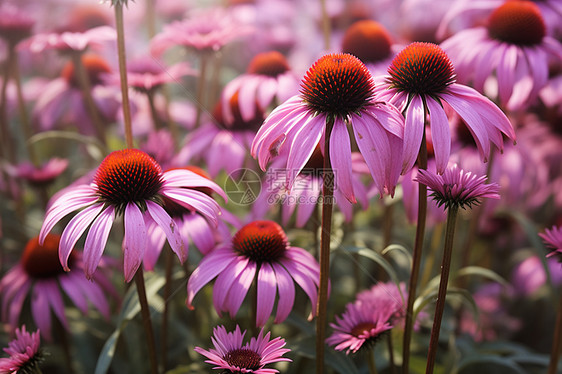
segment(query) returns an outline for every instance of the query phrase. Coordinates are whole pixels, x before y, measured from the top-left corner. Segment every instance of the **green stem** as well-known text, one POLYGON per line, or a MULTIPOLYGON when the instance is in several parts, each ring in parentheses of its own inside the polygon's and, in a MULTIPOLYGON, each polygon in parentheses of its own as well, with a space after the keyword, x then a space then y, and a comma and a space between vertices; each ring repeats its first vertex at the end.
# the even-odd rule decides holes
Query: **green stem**
POLYGON ((560 356, 560 351, 562 343, 562 291, 559 296, 559 302, 555 327, 549 365, 548 374, 556 374, 559 360, 560 356))
POLYGON ((317 303, 316 338, 316 374, 324 374, 324 364, 325 342, 327 314, 328 288, 330 264, 330 250, 332 215, 333 196, 334 184, 334 174, 331 167, 330 156, 329 143, 332 130, 334 124, 333 120, 328 120, 326 124, 324 150, 322 204, 322 213, 319 262, 320 266, 319 283, 319 291, 317 303))
POLYGON ((197 83, 196 100, 195 104, 196 106, 196 115, 194 128, 198 128, 199 127, 203 110, 205 107, 205 91, 208 60, 209 57, 206 52, 202 52, 200 58, 200 65, 199 78, 197 83))
POLYGON ((369 373, 372 374, 377 374, 377 372, 375 360, 374 349, 372 349, 367 352, 367 361, 369 369, 369 373))
POLYGON ((156 17, 155 4, 155 0, 146 0, 145 19, 147 28, 148 36, 150 39, 155 36, 156 32, 156 17))
POLYGON ((82 51, 72 51, 71 56, 75 71, 76 78, 80 87, 86 108, 94 126, 98 140, 105 146, 106 144, 105 127, 99 110, 92 95, 92 85, 87 71, 82 60, 82 51))
POLYGON ((141 308, 141 313, 146 336, 146 342, 147 344, 150 362, 151 374, 158 374, 158 369, 157 356, 155 346, 155 341, 149 307, 147 299, 142 265, 140 266, 134 276, 137 291, 141 308))
POLYGON ((392 330, 388 332, 387 337, 387 343, 389 354, 389 361, 390 373, 395 374, 396 373, 396 369, 394 357, 394 352, 392 338, 392 330))
POLYGON ((426 370, 426 374, 431 374, 433 373, 438 344, 440 330, 443 313, 445 305, 447 288, 451 262, 455 228, 458 210, 458 206, 454 205, 448 209, 445 237, 444 250, 441 268, 441 275, 434 319, 430 340, 426 370))
POLYGON ((154 95, 154 90, 150 90, 146 92, 146 93, 153 122, 154 126, 155 129, 158 130, 163 128, 163 124, 159 117, 155 104, 154 95))
POLYGON ((114 6, 115 10, 115 14, 117 34, 117 45, 119 65, 120 79, 122 98, 122 102, 126 144, 127 148, 134 148, 132 131, 132 127, 128 89, 128 84, 126 66, 126 56, 124 36, 123 6, 121 2, 117 2, 114 6))
POLYGON ((7 108, 7 88, 10 77, 10 73, 13 63, 14 53, 12 53, 13 49, 9 47, 7 59, 5 62, 4 70, 2 78, 2 85, 0 91, 0 126, 3 143, 3 154, 11 164, 15 164, 17 160, 14 144, 15 144, 10 128, 8 119, 7 108))
MULTIPOLYGON (((424 184, 419 184, 418 205, 418 216, 412 263, 412 269, 409 282, 408 292, 407 307, 405 317, 405 322, 403 348, 403 364, 402 366, 404 374, 409 374, 408 367, 409 367, 410 345, 413 327, 413 307, 416 295, 417 282, 419 275, 422 251, 424 240, 427 210, 427 188, 424 184)), ((427 169, 427 147, 425 133, 424 133, 418 159, 418 165, 419 169, 427 169)))
POLYGON ((168 330, 169 308, 169 300, 171 295, 172 283, 172 273, 173 267, 174 255, 171 249, 167 243, 164 248, 165 254, 165 283, 163 293, 164 304, 164 308, 162 314, 161 341, 161 358, 164 371, 166 370, 167 364, 167 357, 168 347, 167 343, 168 339, 168 330))

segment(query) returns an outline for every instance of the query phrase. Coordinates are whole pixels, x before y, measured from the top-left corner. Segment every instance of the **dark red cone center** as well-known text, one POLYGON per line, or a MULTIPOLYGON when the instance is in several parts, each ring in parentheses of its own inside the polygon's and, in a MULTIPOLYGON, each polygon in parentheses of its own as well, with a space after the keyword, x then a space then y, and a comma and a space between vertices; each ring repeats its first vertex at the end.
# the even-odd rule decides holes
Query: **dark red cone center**
POLYGON ((261 356, 257 353, 251 350, 242 348, 228 352, 223 359, 230 365, 237 367, 241 369, 255 370, 259 369, 261 360, 261 356))
POLYGON ((366 334, 369 334, 371 330, 377 327, 373 322, 372 322, 366 321, 368 322, 363 322, 358 324, 351 329, 351 335, 356 336, 354 337, 359 337, 366 334))
POLYGON ((271 51, 258 54, 253 58, 248 67, 247 72, 251 74, 265 75, 267 76, 276 77, 286 72, 290 69, 289 65, 284 55, 279 52, 275 51, 271 51))
POLYGON ((365 63, 375 63, 383 60, 389 57, 391 52, 391 39, 390 35, 387 31, 380 23, 369 20, 363 20, 355 23, 348 28, 344 36, 342 44, 342 51, 353 55, 357 57, 365 63))
POLYGON ((55 277, 65 272, 59 260, 58 251, 61 235, 49 234, 46 237, 43 245, 39 245, 39 238, 35 237, 29 240, 24 250, 21 260, 22 265, 27 274, 31 277, 41 279, 55 277))
POLYGON ((288 245, 287 238, 281 226, 272 221, 254 221, 241 228, 234 236, 232 240, 234 250, 241 255, 245 256, 251 260, 258 263, 275 261, 281 258, 284 254, 288 245))
MULTIPOLYGON (((82 56, 82 63, 88 75, 91 85, 97 85, 102 83, 102 74, 111 72, 111 69, 107 62, 101 57, 96 55, 87 54, 82 56)), ((64 79, 71 85, 75 87, 79 87, 79 82, 75 70, 74 64, 70 61, 64 67, 61 74, 64 79)))
POLYGON ((546 27, 539 8, 537 5, 529 1, 509 1, 495 9, 488 19, 488 32, 490 37, 510 44, 529 46, 540 44, 546 33, 546 27))

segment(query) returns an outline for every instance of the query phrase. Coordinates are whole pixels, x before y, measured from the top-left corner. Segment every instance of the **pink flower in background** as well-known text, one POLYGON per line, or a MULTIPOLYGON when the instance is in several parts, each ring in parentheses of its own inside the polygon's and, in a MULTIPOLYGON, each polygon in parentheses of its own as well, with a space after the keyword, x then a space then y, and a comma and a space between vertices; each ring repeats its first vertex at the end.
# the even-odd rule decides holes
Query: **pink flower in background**
POLYGON ((370 73, 360 60, 350 54, 330 54, 322 57, 313 64, 306 74, 301 84, 301 93, 292 97, 273 111, 267 118, 255 137, 251 150, 252 156, 258 159, 260 167, 265 170, 270 160, 281 153, 288 158, 286 167, 291 173, 290 187, 300 171, 306 164, 318 145, 323 151, 326 123, 333 122, 333 128, 330 138, 330 158, 332 168, 335 172, 335 183, 347 199, 352 203, 356 202, 352 184, 351 151, 351 142, 346 124, 351 124, 359 150, 365 159, 374 180, 381 194, 385 192, 393 195, 400 172, 402 159, 403 118, 394 106, 383 102, 373 100, 374 84, 370 73))
POLYGON ((7 2, 0 5, 0 38, 7 42, 10 45, 14 46, 22 40, 30 36, 35 21, 25 10, 7 2))
POLYGON ((225 45, 252 32, 251 28, 237 21, 232 15, 222 8, 212 8, 204 10, 193 11, 188 19, 171 22, 163 27, 163 31, 155 36, 152 40, 150 46, 150 50, 152 54, 159 56, 166 50, 171 47, 178 46, 182 46, 201 51, 218 51, 225 45))
POLYGON ((442 175, 431 172, 420 168, 416 181, 427 186, 431 192, 430 196, 437 202, 438 206, 444 205, 446 209, 454 206, 464 208, 480 204, 480 199, 485 197, 489 198, 500 199, 498 183, 486 184, 487 176, 479 176, 461 169, 456 164, 445 170, 442 175))
MULTIPOLYGON (((127 67, 127 71, 128 85, 142 92, 152 92, 161 86, 166 83, 175 83, 180 82, 181 78, 186 75, 195 75, 196 71, 191 68, 186 62, 181 62, 167 67, 164 62, 149 56, 135 59, 128 62, 127 67)), ((111 81, 117 85, 121 81, 117 74, 111 77, 111 81)))
POLYGON ((336 316, 336 323, 330 323, 330 326, 336 331, 325 341, 330 345, 335 346, 334 349, 340 351, 347 350, 346 354, 355 353, 362 348, 372 348, 382 334, 391 330, 394 326, 392 320, 393 316, 396 312, 396 308, 391 304, 380 303, 375 306, 370 303, 358 302, 347 304, 344 313, 340 316, 336 316))
POLYGON ((53 158, 37 167, 30 162, 24 162, 17 166, 15 170, 17 177, 27 181, 29 183, 36 186, 47 185, 51 183, 66 170, 69 163, 67 159, 53 158))
POLYGON ((102 161, 91 184, 81 184, 68 189, 51 203, 46 215, 40 234, 41 243, 59 220, 71 212, 82 209, 79 213, 72 218, 62 233, 59 254, 60 261, 66 271, 68 268, 68 258, 78 239, 88 230, 84 248, 85 273, 89 279, 94 274, 108 239, 111 228, 116 216, 123 214, 124 218, 125 233, 123 245, 125 281, 129 282, 142 262, 147 245, 147 225, 154 222, 163 230, 172 249, 183 264, 187 256, 187 251, 175 222, 159 203, 162 198, 168 198, 185 207, 198 211, 216 224, 220 209, 217 203, 209 196, 195 189, 199 187, 208 187, 226 199, 226 195, 215 183, 188 170, 173 170, 162 173, 161 167, 147 154, 136 149, 127 149, 112 152, 102 161))
POLYGON ((303 249, 290 246, 283 228, 273 221, 254 221, 244 226, 237 232, 229 243, 220 244, 202 260, 189 279, 187 287, 187 305, 191 308, 194 297, 204 285, 217 277, 213 289, 213 303, 217 312, 228 311, 232 319, 236 315, 255 277, 257 277, 257 302, 256 325, 261 326, 265 325, 271 313, 278 293, 277 312, 274 322, 279 324, 285 320, 293 308, 295 293, 294 280, 305 292, 311 301, 311 317, 315 314, 316 308, 319 265, 312 255, 303 249))
POLYGON ((554 226, 549 229, 545 229, 544 233, 539 233, 539 235, 544 241, 547 246, 553 249, 546 257, 551 257, 555 256, 562 263, 562 227, 558 226, 554 226))
POLYGON ((246 331, 242 332, 237 324, 234 332, 227 332, 225 326, 218 326, 213 329, 213 336, 211 339, 215 348, 208 351, 199 347, 193 348, 196 352, 207 357, 206 363, 217 365, 212 369, 222 369, 224 372, 239 373, 272 374, 280 372, 278 370, 264 367, 275 362, 290 361, 292 360, 282 357, 285 353, 290 352, 290 349, 283 348, 286 344, 283 338, 278 337, 270 340, 270 332, 264 335, 263 328, 259 333, 257 337, 253 337, 245 345, 243 342, 246 331))
POLYGON ((402 172, 409 170, 414 164, 418 156, 424 133, 425 116, 429 113, 430 125, 437 170, 438 173, 443 173, 448 164, 451 147, 451 137, 448 119, 443 107, 443 102, 448 103, 465 121, 477 144, 482 159, 486 162, 490 154, 490 142, 501 150, 503 146, 502 133, 515 141, 515 134, 511 124, 503 112, 491 101, 470 87, 455 83, 455 71, 452 63, 442 49, 436 44, 416 42, 407 46, 396 56, 388 70, 389 75, 385 79, 385 83, 377 87, 377 99, 391 102, 405 113, 404 144, 404 161, 402 172))
POLYGON ((89 48, 98 49, 102 49, 105 43, 115 41, 117 36, 115 29, 109 26, 99 26, 83 32, 70 32, 68 31, 60 33, 44 33, 38 34, 29 39, 25 43, 25 47, 35 53, 39 53, 49 49, 54 49, 60 51, 84 51, 89 48))
POLYGON ((40 340, 39 331, 32 333, 27 332, 25 324, 22 327, 15 330, 16 338, 3 350, 11 357, 5 358, 0 358, 0 373, 5 374, 19 374, 33 373, 38 370, 37 366, 43 359, 40 349, 40 340))
POLYGON ((549 63, 562 60, 562 44, 546 34, 546 28, 539 8, 535 3, 528 1, 508 1, 494 10, 488 19, 486 27, 479 27, 459 32, 441 44, 455 65, 459 80, 465 83, 470 82, 478 92, 487 92, 487 83, 494 87, 489 96, 498 97, 502 105, 511 110, 517 110, 527 107, 535 102, 539 92, 547 83, 549 75, 549 63), (495 81, 491 83, 490 77, 494 77, 495 81))
MULTIPOLYGON (((65 314, 63 296, 65 294, 84 315, 88 314, 88 306, 90 302, 106 319, 110 318, 108 294, 117 299, 117 293, 107 275, 101 272, 92 277, 93 282, 86 279, 80 270, 84 268, 84 259, 81 252, 76 252, 68 259, 68 271, 70 267, 76 271, 65 272, 60 264, 58 256, 59 243, 61 239, 60 235, 49 234, 44 238, 43 243, 39 245, 39 237, 32 238, 26 245, 20 262, 11 268, 0 281, 1 316, 13 329, 18 325, 26 299, 31 293, 30 302, 31 312, 35 323, 46 339, 52 340, 52 332, 51 310, 67 330, 69 328, 65 314)), ((103 266, 107 260, 102 257, 101 261, 103 266)))
POLYGON ((291 70, 285 56, 276 51, 261 53, 255 56, 250 63, 246 73, 239 76, 227 84, 224 89, 221 96, 223 115, 226 122, 231 124, 235 119, 237 110, 243 120, 250 121, 258 111, 263 113, 267 112, 271 105, 277 105, 285 101, 298 92, 298 79, 291 70), (235 94, 237 99, 238 108, 232 108, 231 102, 235 94))
MULTIPOLYGON (((523 296, 531 296, 536 292, 546 285, 550 286, 551 284, 547 282, 547 274, 542 260, 536 255, 531 254, 526 257, 513 268, 511 275, 511 283, 515 291, 516 291, 523 296)), ((562 284, 562 271, 560 271, 561 264, 552 257, 545 260, 552 283, 555 286, 562 284)))

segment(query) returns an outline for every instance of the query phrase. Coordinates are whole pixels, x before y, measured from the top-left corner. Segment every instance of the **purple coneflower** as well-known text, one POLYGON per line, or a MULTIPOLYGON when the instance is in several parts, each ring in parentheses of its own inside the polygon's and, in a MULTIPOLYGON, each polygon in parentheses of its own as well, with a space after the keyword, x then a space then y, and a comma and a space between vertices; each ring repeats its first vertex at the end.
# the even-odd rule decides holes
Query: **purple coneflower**
POLYGON ((548 257, 556 256, 559 261, 562 262, 562 227, 558 226, 554 226, 549 229, 545 229, 545 233, 539 233, 539 236, 543 239, 547 246, 553 249, 547 256, 548 257))
POLYGON ((198 211, 207 218, 216 223, 220 208, 214 200, 204 193, 196 190, 197 187, 207 187, 218 193, 226 199, 226 195, 215 183, 188 170, 173 170, 162 173, 160 165, 144 152, 136 149, 126 149, 110 153, 102 162, 98 168, 92 183, 88 185, 84 184, 70 188, 50 204, 40 234, 41 242, 57 222, 75 210, 82 209, 68 224, 62 234, 59 253, 59 257, 64 269, 68 270, 68 258, 75 244, 85 231, 89 229, 84 249, 85 274, 89 278, 93 275, 106 245, 113 222, 118 215, 124 215, 125 236, 123 245, 125 281, 129 282, 142 262, 147 244, 147 225, 154 222, 163 230, 171 247, 182 263, 186 260, 187 252, 175 222, 160 204, 163 198, 167 198, 185 207, 198 211))
POLYGON ((69 51, 84 51, 88 48, 101 48, 107 42, 114 41, 117 35, 115 29, 109 26, 100 26, 81 32, 72 32, 68 31, 60 33, 44 33, 35 35, 27 41, 25 43, 32 52, 39 53, 49 49, 53 49, 64 52, 69 51))
POLYGON ((452 206, 464 208, 480 204, 480 199, 486 197, 500 199, 498 183, 486 184, 487 176, 478 176, 470 172, 467 172, 459 168, 457 164, 455 164, 446 170, 442 175, 431 172, 427 170, 419 170, 416 181, 427 186, 432 191, 431 195, 440 207, 444 205, 447 210, 452 206))
POLYGON ((35 186, 43 186, 51 183, 60 175, 65 171, 68 165, 68 159, 52 158, 40 166, 36 166, 29 162, 24 162, 20 164, 15 168, 15 172, 18 178, 20 178, 35 186))
POLYGON ((350 202, 356 202, 352 184, 351 145, 347 124, 351 124, 359 150, 365 159, 376 185, 381 193, 387 192, 392 195, 399 176, 402 157, 403 119, 399 112, 393 105, 373 100, 374 85, 370 72, 358 58, 348 54, 330 54, 322 57, 313 64, 306 74, 301 84, 301 93, 292 97, 275 109, 268 117, 258 132, 252 145, 252 156, 258 159, 261 168, 265 170, 271 158, 283 153, 287 155, 287 169, 291 171, 290 185, 311 157, 319 143, 323 151, 326 124, 331 123, 333 128, 330 138, 330 155, 331 165, 335 175, 335 185, 350 202))
POLYGON ((500 102, 509 109, 517 110, 532 104, 537 97, 540 89, 547 84, 549 72, 549 62, 562 59, 562 45, 553 38, 547 35, 545 25, 539 7, 531 1, 507 1, 492 12, 487 21, 487 27, 479 27, 461 31, 442 43, 442 48, 448 53, 455 64, 459 79, 465 82, 471 81, 476 90, 484 92, 486 83, 495 71, 497 94, 500 102))
POLYGON ((0 6, 0 38, 4 39, 9 45, 15 45, 30 35, 35 21, 26 11, 10 3, 6 2, 0 6))
POLYGON ((377 99, 389 101, 405 112, 404 145, 404 159, 403 172, 409 170, 414 164, 419 153, 425 129, 426 113, 429 114, 433 145, 438 173, 442 173, 447 166, 451 145, 451 138, 448 119, 443 108, 443 102, 448 103, 465 121, 477 144, 483 161, 487 161, 490 154, 490 142, 494 143, 501 150, 503 146, 502 132, 515 141, 515 133, 507 117, 495 104, 472 88, 455 83, 455 72, 452 63, 440 47, 431 43, 416 42, 407 46, 396 56, 388 70, 385 84, 377 88, 377 99))
POLYGON ((35 373, 39 364, 43 359, 40 349, 40 338, 39 331, 32 333, 26 332, 26 327, 24 324, 22 327, 15 330, 16 338, 9 343, 7 348, 2 349, 11 357, 5 358, 0 358, 0 374, 20 374, 35 373))
MULTIPOLYGON (((116 292, 107 276, 102 272, 95 274, 92 278, 93 282, 88 280, 78 271, 64 272, 58 257, 58 250, 61 237, 53 234, 49 234, 43 239, 43 244, 39 244, 39 237, 32 238, 26 245, 20 262, 11 269, 0 281, 0 292, 2 303, 2 320, 7 321, 11 327, 17 326, 27 296, 31 293, 31 312, 36 325, 46 339, 51 340, 51 310, 63 325, 68 328, 64 308, 63 295, 60 288, 84 314, 88 314, 88 303, 94 305, 105 318, 109 319, 110 312, 107 294, 116 296, 116 292)), ((68 260, 68 265, 74 270, 84 269, 84 260, 81 252, 74 252, 68 260)), ((107 262, 102 256, 102 263, 107 262)))
MULTIPOLYGON (((195 75, 196 72, 185 62, 181 62, 167 67, 165 63, 158 60, 153 57, 143 57, 127 62, 128 85, 141 92, 152 92, 162 86, 163 84, 177 82, 180 77, 187 75, 195 75)), ((119 83, 119 75, 114 76, 115 83, 119 83)))
POLYGON ((355 353, 362 348, 372 348, 382 334, 393 328, 392 318, 396 312, 396 308, 391 304, 381 303, 375 306, 369 303, 356 302, 347 304, 344 313, 340 316, 336 316, 336 323, 330 323, 330 326, 335 330, 333 334, 325 340, 327 343, 334 346, 335 349, 339 351, 347 349, 347 353, 355 353))
POLYGON ((251 61, 246 74, 242 74, 226 85, 221 96, 222 106, 224 118, 228 124, 235 121, 235 115, 230 105, 233 96, 237 94, 238 96, 237 102, 240 114, 243 120, 248 121, 252 120, 257 112, 256 105, 258 106, 260 112, 266 112, 272 103, 280 103, 285 101, 298 92, 298 80, 291 70, 285 57, 280 53, 276 51, 271 51, 258 54, 251 61))
POLYGON ((213 302, 217 312, 228 311, 231 317, 235 316, 255 277, 257 277, 257 297, 256 326, 264 326, 272 312, 277 292, 279 296, 275 323, 282 323, 292 310, 295 297, 295 291, 293 280, 305 291, 311 301, 312 306, 311 317, 316 311, 317 289, 319 273, 319 266, 313 256, 303 249, 290 246, 283 228, 273 221, 254 221, 241 228, 234 236, 231 242, 220 245, 205 257, 191 275, 187 287, 188 294, 187 303, 191 309, 193 299, 199 290, 206 284, 216 277, 213 293, 213 302))
POLYGON ((264 337, 262 328, 256 339, 254 336, 244 345, 243 341, 246 331, 242 332, 237 324, 235 331, 231 332, 227 332, 224 326, 214 327, 212 341, 215 348, 208 351, 199 347, 193 348, 196 352, 208 358, 205 362, 216 365, 213 369, 222 369, 224 373, 242 373, 271 374, 278 373, 278 370, 270 368, 265 368, 265 366, 272 363, 286 361, 290 362, 290 359, 282 357, 285 353, 290 352, 290 349, 282 348, 286 345, 285 340, 279 337, 270 340, 270 331, 264 337))

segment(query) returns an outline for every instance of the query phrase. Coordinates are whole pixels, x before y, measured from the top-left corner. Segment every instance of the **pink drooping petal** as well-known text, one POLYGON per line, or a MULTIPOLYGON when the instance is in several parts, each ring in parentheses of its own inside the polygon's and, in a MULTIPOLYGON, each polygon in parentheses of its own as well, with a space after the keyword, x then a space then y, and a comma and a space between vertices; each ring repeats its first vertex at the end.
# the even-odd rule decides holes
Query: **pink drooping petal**
POLYGON ((40 284, 36 284, 33 290, 31 301, 31 310, 34 321, 43 336, 48 340, 52 341, 51 326, 51 311, 49 307, 49 303, 45 291, 44 287, 40 284))
POLYGON ((202 187, 206 187, 211 189, 222 197, 227 201, 227 196, 223 190, 216 183, 189 170, 181 169, 173 169, 175 170, 170 170, 163 173, 162 178, 164 182, 163 188, 166 189, 173 187, 185 188, 188 187, 195 188, 202 187))
MULTIPOLYGON (((536 97, 532 97, 532 93, 535 85, 532 72, 539 63, 533 63, 533 66, 529 65, 522 51, 518 51, 519 56, 517 60, 517 64, 515 70, 513 86, 513 91, 507 102, 506 107, 511 110, 518 110, 532 102, 536 97)), ((530 59, 533 56, 527 53, 526 57, 530 59)))
POLYGON ((430 122, 431 132, 436 161, 437 171, 440 174, 444 172, 447 166, 450 154, 451 144, 451 137, 448 119, 442 106, 432 98, 428 97, 426 100, 430 117, 430 122))
POLYGON ((87 206, 97 201, 98 197, 95 195, 94 190, 90 185, 82 185, 75 188, 69 189, 67 193, 53 203, 47 212, 39 235, 39 243, 42 245, 47 234, 51 231, 55 224, 68 214, 76 210, 87 206))
MULTIPOLYGON (((65 315, 64 304, 62 296, 56 279, 48 279, 40 282, 42 287, 41 292, 45 292, 49 304, 51 309, 52 309, 64 328, 68 330, 69 326, 65 315)), ((36 283, 35 288, 39 287, 39 283, 36 283)))
POLYGON ((65 228, 61 236, 59 247, 59 259, 65 271, 69 271, 68 262, 70 254, 77 242, 84 232, 95 219, 100 212, 104 209, 104 204, 99 203, 89 206, 74 216, 65 228))
POLYGON ((411 169, 414 165, 420 151, 420 147, 425 130, 424 126, 425 122, 424 113, 424 105, 420 96, 416 94, 412 99, 406 111, 405 119, 404 138, 404 142, 403 149, 404 157, 402 170, 402 174, 411 169))
POLYGON ((195 213, 193 214, 184 215, 183 218, 189 228, 189 236, 197 248, 201 253, 206 254, 210 252, 215 244, 215 241, 213 231, 209 223, 205 218, 198 214, 195 213))
POLYGON ((146 251, 143 260, 144 269, 150 271, 154 270, 155 265, 162 250, 166 241, 166 236, 162 229, 154 221, 150 220, 146 222, 147 236, 148 241, 146 251))
POLYGON ((261 327, 266 324, 271 313, 274 305, 277 287, 276 282, 276 276, 274 270, 270 264, 264 261, 259 269, 257 283, 257 301, 256 324, 257 327, 261 327))
POLYGON ((271 78, 267 77, 267 78, 263 79, 258 87, 256 94, 256 98, 258 102, 259 108, 263 111, 267 110, 269 105, 270 105, 278 91, 278 84, 276 79, 271 78))
MULTIPOLYGON (((76 272, 71 272, 66 276, 62 276, 58 277, 60 285, 64 291, 83 314, 86 314, 88 311, 88 302, 77 282, 76 278, 72 275, 76 272)), ((81 277, 84 277, 83 274, 80 273, 81 277)), ((89 281, 84 278, 87 282, 89 281)))
POLYGON ((275 317, 274 323, 281 323, 286 319, 292 310, 295 297, 295 290, 292 278, 287 272, 284 267, 276 263, 271 264, 275 273, 279 296, 276 316, 275 317))
POLYGON ((247 150, 230 131, 221 131, 216 136, 207 155, 207 162, 209 174, 214 177, 219 174, 220 170, 224 168, 228 175, 243 167, 247 152, 247 150))
MULTIPOLYGON (((124 267, 125 282, 130 282, 132 279, 143 260, 147 245, 147 233, 143 215, 138 206, 133 202, 129 202, 125 208, 124 217, 124 228, 125 228, 123 245, 124 267)), ((149 201, 148 203, 153 203, 149 201)))
POLYGON ((257 269, 256 263, 250 260, 247 266, 235 280, 227 297, 225 305, 229 312, 230 317, 234 318, 240 307, 254 279, 255 274, 257 269))
POLYGON ((94 282, 89 281, 79 273, 74 276, 75 286, 81 289, 84 294, 87 298, 94 306, 106 319, 110 319, 110 310, 109 305, 107 300, 108 296, 102 289, 94 277, 94 282))
POLYGON ((509 100, 513 91, 515 79, 515 72, 518 59, 518 53, 519 47, 516 45, 511 45, 507 47, 497 68, 498 89, 499 98, 502 103, 507 103, 509 100))
POLYGON ((151 201, 146 201, 147 211, 150 216, 155 221, 165 234, 169 244, 173 251, 178 257, 181 263, 184 263, 187 258, 187 248, 183 241, 176 223, 161 206, 151 201))
POLYGON ((311 314, 313 317, 316 313, 317 295, 318 297, 317 288, 314 281, 310 277, 309 271, 301 264, 296 264, 291 261, 287 259, 282 259, 280 262, 299 286, 303 289, 310 299, 312 309, 311 314))
POLYGON ((240 88, 238 98, 238 103, 240 111, 241 116, 244 121, 249 121, 256 117, 256 92, 260 83, 259 77, 255 77, 254 79, 249 79, 245 80, 244 84, 240 88))
POLYGON ((300 203, 298 208, 296 220, 295 225, 298 227, 304 227, 311 217, 313 213, 318 202, 319 198, 322 188, 322 180, 319 178, 311 177, 306 189, 302 192, 301 196, 304 198, 304 203, 300 203))
POLYGON ((340 120, 335 120, 330 138, 330 160, 334 175, 335 181, 334 187, 342 192, 343 195, 352 203, 356 203, 356 201, 351 180, 352 180, 351 144, 346 124, 340 120))
POLYGON ((218 275, 213 288, 213 302, 215 309, 220 316, 222 311, 228 310, 226 303, 228 294, 229 294, 234 283, 233 280, 237 279, 242 272, 248 265, 250 259, 243 257, 239 257, 218 275))
POLYGON ((325 123, 324 119, 320 114, 316 117, 310 117, 302 123, 302 127, 294 134, 291 144, 287 164, 287 169, 289 172, 289 188, 291 188, 295 178, 306 164, 317 146, 324 131, 325 123))
POLYGON ((205 256, 198 266, 193 272, 188 280, 187 289, 187 306, 191 309, 193 309, 192 302, 194 297, 202 287, 213 279, 225 269, 237 256, 230 248, 217 248, 212 252, 205 256))
POLYGON ((84 269, 87 279, 91 279, 98 265, 106 245, 113 222, 115 218, 115 210, 113 206, 107 206, 97 217, 92 224, 86 238, 83 255, 84 269))

